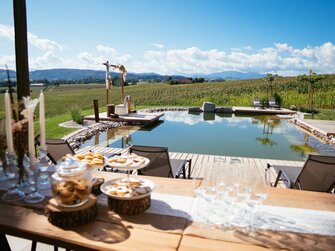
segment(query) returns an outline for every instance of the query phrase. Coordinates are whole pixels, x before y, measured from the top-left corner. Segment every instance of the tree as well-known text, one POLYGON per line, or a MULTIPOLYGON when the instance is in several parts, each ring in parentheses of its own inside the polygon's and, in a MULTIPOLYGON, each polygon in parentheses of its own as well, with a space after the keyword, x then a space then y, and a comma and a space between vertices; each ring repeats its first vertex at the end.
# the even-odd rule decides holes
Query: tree
MULTIPOLYGON (((265 78, 266 83, 267 82, 266 86, 267 88, 267 96, 270 97, 269 95, 269 91, 270 89, 270 94, 272 97, 273 93, 273 81, 278 78, 278 75, 276 74, 274 75, 270 73, 269 72, 265 78)), ((277 91, 276 89, 278 88, 275 88, 275 92, 277 91)))
POLYGON ((323 75, 319 75, 311 70, 309 71, 309 75, 303 74, 305 75, 299 75, 298 78, 299 81, 304 82, 308 84, 308 106, 310 110, 312 110, 314 106, 314 95, 316 91, 317 83, 322 80, 324 79, 324 77, 323 75))

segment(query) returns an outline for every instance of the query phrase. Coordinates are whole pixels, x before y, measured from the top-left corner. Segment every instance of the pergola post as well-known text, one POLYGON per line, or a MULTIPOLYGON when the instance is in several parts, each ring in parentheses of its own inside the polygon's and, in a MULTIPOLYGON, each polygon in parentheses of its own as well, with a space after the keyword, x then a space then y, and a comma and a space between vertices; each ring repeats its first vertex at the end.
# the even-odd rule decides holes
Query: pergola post
POLYGON ((27 31, 26 8, 26 0, 13 0, 14 19, 14 23, 15 43, 16 69, 17 91, 17 100, 19 101, 25 96, 30 96, 29 75, 28 59, 27 36, 27 31))

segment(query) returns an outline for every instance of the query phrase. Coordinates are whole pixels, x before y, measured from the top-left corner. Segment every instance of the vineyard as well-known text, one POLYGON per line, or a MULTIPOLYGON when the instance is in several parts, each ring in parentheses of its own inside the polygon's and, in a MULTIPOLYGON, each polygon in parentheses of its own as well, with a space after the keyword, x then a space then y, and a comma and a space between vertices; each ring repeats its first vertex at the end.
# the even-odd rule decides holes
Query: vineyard
MULTIPOLYGON (((208 101, 213 102, 218 106, 252 106, 253 97, 267 97, 267 92, 266 81, 259 79, 253 80, 231 80, 218 83, 214 82, 210 82, 182 85, 170 85, 162 83, 140 84, 125 87, 125 95, 131 95, 134 101, 136 106, 201 106, 203 102, 208 101)), ((106 97, 105 85, 99 84, 76 84, 78 85, 49 86, 45 92, 46 108, 46 116, 51 117, 59 115, 68 114, 71 108, 77 107, 83 110, 93 109, 93 100, 97 98, 100 107, 105 107, 106 97)), ((297 107, 307 107, 308 91, 307 85, 299 81, 294 77, 281 77, 273 82, 273 89, 282 97, 282 107, 289 107, 293 105, 297 107)), ((327 75, 317 86, 314 100, 315 108, 335 109, 335 75, 327 75)), ((121 102, 121 92, 120 87, 113 87, 110 91, 109 99, 111 103, 117 104, 121 102)), ((3 99, 3 94, 0 94, 0 117, 4 116, 3 99)), ((32 96, 37 97, 39 93, 39 89, 32 88, 32 96)))

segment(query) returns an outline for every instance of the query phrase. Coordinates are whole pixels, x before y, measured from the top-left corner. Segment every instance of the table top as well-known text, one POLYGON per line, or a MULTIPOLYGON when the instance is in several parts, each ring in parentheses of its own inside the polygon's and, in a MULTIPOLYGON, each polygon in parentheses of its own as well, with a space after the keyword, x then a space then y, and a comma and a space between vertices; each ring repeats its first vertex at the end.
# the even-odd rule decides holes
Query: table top
MULTIPOLYGON (((262 250, 268 248, 300 249, 302 244, 305 249, 316 250, 321 249, 325 250, 330 249, 335 245, 335 237, 272 231, 258 231, 250 235, 240 231, 233 231, 204 226, 184 218, 171 216, 148 213, 132 216, 121 216, 109 210, 107 206, 98 204, 98 214, 95 220, 88 224, 68 229, 62 229, 49 223, 44 211, 44 205, 34 206, 7 204, 0 200, 0 233, 8 234, 75 250, 205 250, 222 250, 223 246, 232 250, 262 250)), ((335 198, 333 194, 320 193, 272 188, 265 203, 271 205, 330 211, 335 212, 335 198)), ((171 195, 194 196, 194 189, 201 186, 201 180, 189 180, 152 177, 147 177, 156 184, 155 193, 163 193, 171 195)), ((122 174, 99 172, 94 172, 95 177, 103 177, 107 180, 126 176, 122 174)))

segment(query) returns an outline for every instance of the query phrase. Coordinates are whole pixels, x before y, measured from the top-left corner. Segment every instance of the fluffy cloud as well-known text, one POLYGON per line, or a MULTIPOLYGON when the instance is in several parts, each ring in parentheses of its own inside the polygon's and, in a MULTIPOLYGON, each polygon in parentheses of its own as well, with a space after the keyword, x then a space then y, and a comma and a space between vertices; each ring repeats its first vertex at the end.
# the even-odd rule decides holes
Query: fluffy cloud
POLYGON ((150 45, 157 48, 162 49, 164 48, 164 45, 159 43, 151 43, 150 45))
POLYGON ((305 73, 310 69, 320 73, 333 73, 335 68, 335 45, 330 42, 314 47, 309 46, 302 49, 298 49, 284 43, 275 43, 273 47, 262 48, 257 51, 253 52, 250 47, 240 49, 234 48, 229 52, 217 50, 202 50, 196 47, 192 47, 184 49, 160 51, 146 51, 144 55, 144 62, 142 71, 155 71, 166 74, 179 73, 208 73, 233 70, 248 72, 252 71, 261 73, 270 72, 278 73, 282 75, 293 75, 305 73))
MULTIPOLYGON (((178 74, 211 73, 231 70, 244 72, 275 73, 282 75, 295 75, 308 72, 309 68, 319 73, 334 73, 335 65, 335 45, 329 41, 316 47, 307 46, 304 48, 296 48, 286 43, 274 43, 272 46, 256 50, 249 46, 238 48, 233 48, 227 51, 215 49, 207 50, 203 50, 197 47, 191 47, 183 49, 164 49, 164 44, 154 43, 150 44, 160 50, 148 50, 143 52, 143 57, 135 59, 132 55, 118 51, 117 49, 103 44, 99 44, 90 51, 75 51, 75 49, 67 49, 67 53, 62 53, 65 47, 56 42, 45 38, 41 38, 33 33, 28 33, 28 42, 41 50, 40 55, 36 56, 29 54, 29 65, 31 69, 62 68, 79 68, 103 70, 102 63, 108 60, 112 63, 121 64, 125 65, 128 71, 133 72, 156 72, 162 74, 178 74)), ((14 42, 14 30, 12 26, 0 24, 0 38, 14 42)), ((13 55, 4 55, 3 51, 0 51, 0 64, 7 64, 10 69, 15 68, 15 60, 13 55)))
MULTIPOLYGON (((28 31, 27 35, 28 39, 28 43, 29 43, 35 46, 40 49, 45 50, 63 50, 63 46, 56 42, 48 39, 42 38, 40 38, 36 35, 28 31)), ((13 41, 14 41, 14 28, 13 26, 0 24, 0 37, 13 41)))

